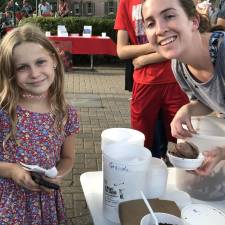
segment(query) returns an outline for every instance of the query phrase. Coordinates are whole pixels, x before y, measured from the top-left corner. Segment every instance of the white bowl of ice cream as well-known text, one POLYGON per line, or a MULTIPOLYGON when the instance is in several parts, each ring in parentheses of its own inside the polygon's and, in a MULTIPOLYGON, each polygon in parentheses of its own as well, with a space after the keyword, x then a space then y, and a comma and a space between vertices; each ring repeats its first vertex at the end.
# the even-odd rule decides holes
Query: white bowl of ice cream
POLYGON ((194 170, 198 168, 202 165, 204 158, 203 154, 200 152, 199 151, 197 147, 187 142, 183 142, 183 143, 174 144, 174 146, 170 149, 169 150, 167 154, 170 161, 173 166, 179 168, 186 170, 194 170))
POLYGON ((195 170, 201 166, 204 159, 204 155, 203 157, 202 153, 199 153, 199 156, 195 159, 190 159, 177 157, 172 155, 168 153, 168 156, 170 161, 173 166, 181 169, 188 170, 195 170))
MULTIPOLYGON (((156 212, 155 215, 157 218, 159 223, 171 225, 185 225, 182 219, 178 217, 171 214, 163 213, 156 212)), ((153 219, 151 215, 152 214, 148 214, 144 216, 141 220, 140 225, 153 225, 155 224, 153 219)))

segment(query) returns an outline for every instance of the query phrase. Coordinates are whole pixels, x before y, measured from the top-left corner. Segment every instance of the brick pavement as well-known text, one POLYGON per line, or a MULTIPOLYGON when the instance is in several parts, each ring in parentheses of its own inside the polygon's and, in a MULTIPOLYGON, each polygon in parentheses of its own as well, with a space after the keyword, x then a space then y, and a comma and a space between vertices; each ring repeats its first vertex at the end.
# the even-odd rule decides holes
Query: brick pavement
POLYGON ((76 146, 75 164, 72 172, 67 176, 62 185, 63 194, 65 202, 66 211, 69 221, 69 225, 91 225, 92 221, 87 207, 80 183, 80 175, 85 172, 90 171, 101 170, 101 152, 100 145, 101 137, 101 132, 105 129, 112 127, 130 127, 129 102, 130 93, 124 90, 124 72, 123 68, 114 68, 96 68, 96 71, 92 72, 87 70, 75 70, 71 73, 67 73, 66 76, 65 89, 67 98, 77 107, 80 116, 81 128, 79 135, 77 135, 76 146))

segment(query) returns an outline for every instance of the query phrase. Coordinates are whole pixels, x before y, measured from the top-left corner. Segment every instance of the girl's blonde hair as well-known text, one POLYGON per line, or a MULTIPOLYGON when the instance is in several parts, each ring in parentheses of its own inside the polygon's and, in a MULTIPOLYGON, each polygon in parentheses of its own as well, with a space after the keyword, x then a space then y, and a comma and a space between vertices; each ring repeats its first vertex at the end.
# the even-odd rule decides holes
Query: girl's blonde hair
MULTIPOLYGON (((10 120, 11 129, 6 139, 12 138, 16 138, 16 126, 17 122, 16 109, 19 99, 21 95, 21 88, 17 85, 15 75, 15 67, 13 59, 13 52, 14 48, 22 43, 26 42, 30 42, 39 44, 50 53, 57 63, 55 71, 55 78, 52 84, 49 89, 49 99, 51 103, 51 111, 53 115, 56 127, 60 129, 60 132, 62 132, 67 119, 67 106, 64 94, 64 70, 63 65, 57 50, 49 40, 43 33, 39 28, 32 24, 28 24, 14 29, 8 33, 6 35, 1 42, 0 47, 0 105, 1 109, 7 112, 9 116, 10 120)), ((29 49, 27 49, 27 54, 29 54, 29 49)))

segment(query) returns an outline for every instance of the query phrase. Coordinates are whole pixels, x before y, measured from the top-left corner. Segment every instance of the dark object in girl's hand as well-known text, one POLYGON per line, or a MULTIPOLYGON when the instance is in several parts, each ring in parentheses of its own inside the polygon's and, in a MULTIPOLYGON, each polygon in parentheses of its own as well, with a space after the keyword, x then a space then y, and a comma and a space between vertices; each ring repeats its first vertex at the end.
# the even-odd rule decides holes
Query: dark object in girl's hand
POLYGON ((42 177, 43 176, 37 173, 33 172, 32 171, 31 176, 35 183, 36 183, 42 186, 46 187, 50 189, 58 190, 60 187, 60 186, 54 183, 49 182, 43 179, 42 177))

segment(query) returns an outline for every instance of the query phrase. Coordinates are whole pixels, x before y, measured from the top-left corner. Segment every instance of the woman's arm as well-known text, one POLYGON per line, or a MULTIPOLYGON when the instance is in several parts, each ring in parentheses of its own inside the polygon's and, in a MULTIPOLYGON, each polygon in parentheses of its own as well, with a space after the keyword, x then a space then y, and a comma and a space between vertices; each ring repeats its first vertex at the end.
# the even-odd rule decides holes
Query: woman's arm
POLYGON ((119 58, 124 59, 131 59, 154 52, 155 52, 149 43, 138 45, 132 45, 129 43, 129 39, 128 32, 125 30, 118 30, 117 35, 117 51, 119 58))

